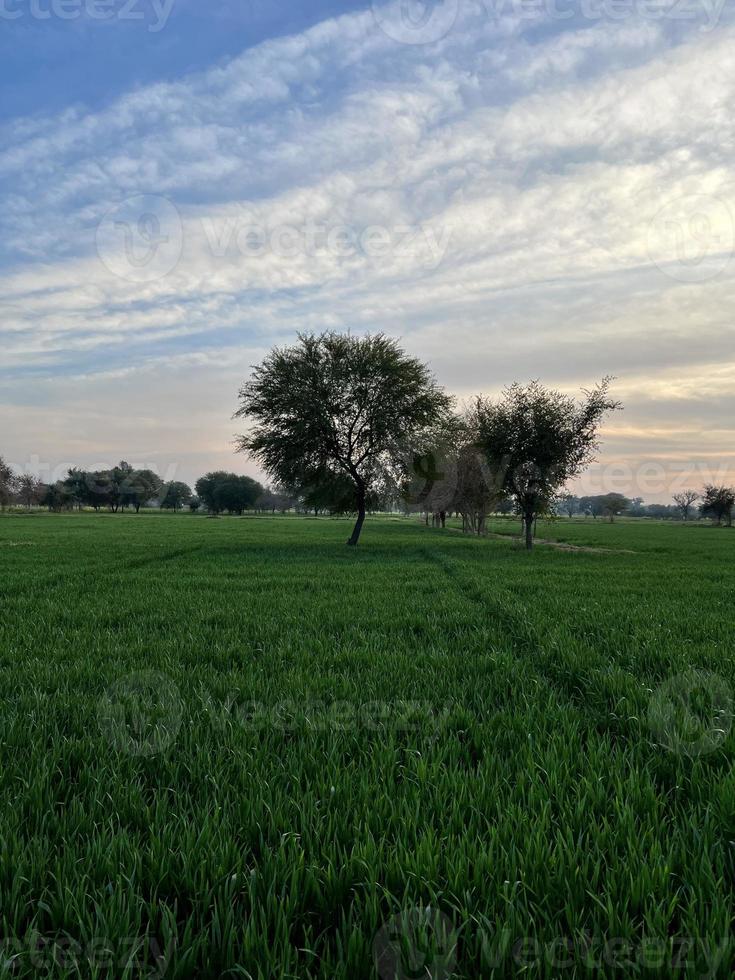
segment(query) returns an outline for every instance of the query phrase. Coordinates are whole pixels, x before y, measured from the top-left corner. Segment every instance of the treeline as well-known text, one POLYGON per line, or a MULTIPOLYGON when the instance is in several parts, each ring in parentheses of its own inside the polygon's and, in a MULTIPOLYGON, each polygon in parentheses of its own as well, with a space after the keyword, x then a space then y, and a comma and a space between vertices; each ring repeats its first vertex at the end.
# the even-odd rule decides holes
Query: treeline
POLYGON ((732 526, 733 514, 735 510, 735 488, 724 486, 706 485, 701 494, 690 490, 674 494, 672 504, 647 504, 639 497, 630 499, 619 493, 612 493, 588 496, 561 495, 555 503, 555 512, 570 517, 578 516, 603 517, 613 521, 616 516, 643 518, 688 520, 695 517, 700 517, 714 520, 718 525, 732 526))
MULTIPOLYGON (((182 481, 164 481, 151 469, 134 467, 125 461, 108 470, 69 469, 65 479, 48 484, 29 474, 16 474, 0 456, 0 510, 14 505, 25 508, 44 507, 55 512, 89 509, 114 513, 152 508, 169 510, 241 515, 247 511, 263 513, 348 513, 352 505, 348 490, 341 482, 317 482, 304 487, 267 487, 250 477, 225 471, 209 472, 196 481, 194 489, 182 481)), ((393 502, 375 498, 375 509, 393 507, 393 502)))
POLYGON ((106 510, 115 513, 151 507, 177 512, 187 509, 195 513, 203 508, 212 514, 227 513, 239 514, 252 509, 265 511, 288 510, 295 504, 291 498, 264 487, 257 481, 249 477, 222 471, 208 473, 197 481, 194 490, 182 481, 164 481, 151 469, 134 467, 123 461, 111 469, 91 471, 71 467, 65 479, 48 484, 29 474, 16 474, 0 456, 0 509, 13 505, 28 508, 40 506, 56 512, 78 509, 106 510))

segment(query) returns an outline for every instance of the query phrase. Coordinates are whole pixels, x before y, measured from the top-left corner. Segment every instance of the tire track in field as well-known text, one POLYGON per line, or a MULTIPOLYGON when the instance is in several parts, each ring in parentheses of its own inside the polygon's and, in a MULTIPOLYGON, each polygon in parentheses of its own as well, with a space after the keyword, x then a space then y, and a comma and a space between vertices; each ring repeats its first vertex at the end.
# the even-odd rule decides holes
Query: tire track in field
MULTIPOLYGON (((593 667, 585 674, 573 674, 546 648, 538 631, 527 619, 512 612, 513 605, 518 603, 510 592, 498 590, 492 597, 458 568, 458 563, 443 553, 422 549, 428 561, 440 567, 451 582, 458 594, 484 609, 490 616, 492 623, 497 626, 500 639, 508 645, 538 678, 549 685, 599 733, 637 743, 648 740, 648 730, 639 716, 625 717, 591 703, 590 691, 602 689, 593 667)), ((591 656, 599 663, 601 658, 593 648, 587 647, 591 656)))
POLYGON ((89 575, 95 583, 112 576, 116 577, 127 571, 133 571, 153 565, 160 564, 200 552, 203 546, 198 546, 193 548, 181 548, 161 554, 150 555, 117 565, 111 564, 107 556, 95 562, 87 561, 56 570, 43 577, 35 575, 31 582, 24 582, 20 588, 9 585, 0 585, 0 596, 10 597, 21 591, 23 595, 33 597, 68 585, 72 582, 83 584, 89 575))

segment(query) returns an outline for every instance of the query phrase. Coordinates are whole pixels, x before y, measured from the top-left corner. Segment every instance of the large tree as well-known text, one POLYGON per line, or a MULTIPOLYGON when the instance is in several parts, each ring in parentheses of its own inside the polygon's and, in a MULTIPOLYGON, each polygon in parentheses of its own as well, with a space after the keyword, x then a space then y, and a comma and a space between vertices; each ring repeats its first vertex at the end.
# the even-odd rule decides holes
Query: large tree
POLYGON ((536 380, 524 386, 517 383, 506 389, 498 402, 480 397, 476 401, 478 440, 485 453, 495 483, 513 499, 524 523, 526 547, 532 549, 535 520, 550 509, 553 500, 562 488, 591 462, 598 447, 598 433, 601 422, 607 413, 620 407, 609 395, 611 379, 606 378, 592 390, 583 392, 584 398, 579 402, 564 393, 544 387, 536 380))
POLYGON ((288 486, 309 486, 325 472, 340 473, 350 481, 357 520, 347 544, 358 544, 370 494, 383 491, 407 444, 417 440, 450 409, 451 399, 441 390, 426 365, 406 354, 395 341, 381 334, 361 338, 330 332, 318 336, 301 334, 295 346, 273 349, 240 392, 240 407, 235 416, 252 422, 251 432, 239 438, 239 449, 250 453, 271 477, 288 486))
POLYGON ((724 520, 728 527, 732 525, 732 516, 735 505, 735 489, 725 486, 706 485, 702 497, 701 511, 703 516, 712 518, 720 526, 724 520))

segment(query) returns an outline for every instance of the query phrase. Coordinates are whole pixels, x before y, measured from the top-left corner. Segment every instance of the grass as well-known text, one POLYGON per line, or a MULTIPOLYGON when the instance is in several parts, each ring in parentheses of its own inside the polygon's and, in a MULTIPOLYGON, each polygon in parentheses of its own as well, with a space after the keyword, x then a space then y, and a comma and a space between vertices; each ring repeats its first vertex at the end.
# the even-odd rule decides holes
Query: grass
POLYGON ((530 557, 509 539, 476 540, 397 519, 369 519, 359 549, 344 548, 350 522, 285 518, 218 519, 149 515, 0 517, 0 686, 1 976, 330 978, 636 976, 732 976, 735 960, 732 928, 735 881, 735 784, 730 697, 734 682, 732 576, 735 531, 642 522, 562 521, 539 529, 540 536, 607 551, 566 551, 540 545, 530 557))

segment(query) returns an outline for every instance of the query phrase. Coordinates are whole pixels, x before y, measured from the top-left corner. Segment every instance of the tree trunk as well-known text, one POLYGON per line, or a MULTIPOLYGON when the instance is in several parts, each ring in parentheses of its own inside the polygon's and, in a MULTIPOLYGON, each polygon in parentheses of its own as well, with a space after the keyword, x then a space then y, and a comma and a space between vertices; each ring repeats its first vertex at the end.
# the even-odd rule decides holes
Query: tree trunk
POLYGON ((533 532, 534 526, 533 519, 533 515, 527 515, 524 522, 525 528, 525 546, 528 551, 532 550, 533 546, 533 532))
POLYGON ((364 486, 358 486, 357 493, 357 500, 358 514, 356 522, 351 535, 347 543, 350 546, 357 546, 366 514, 366 492, 364 486))

